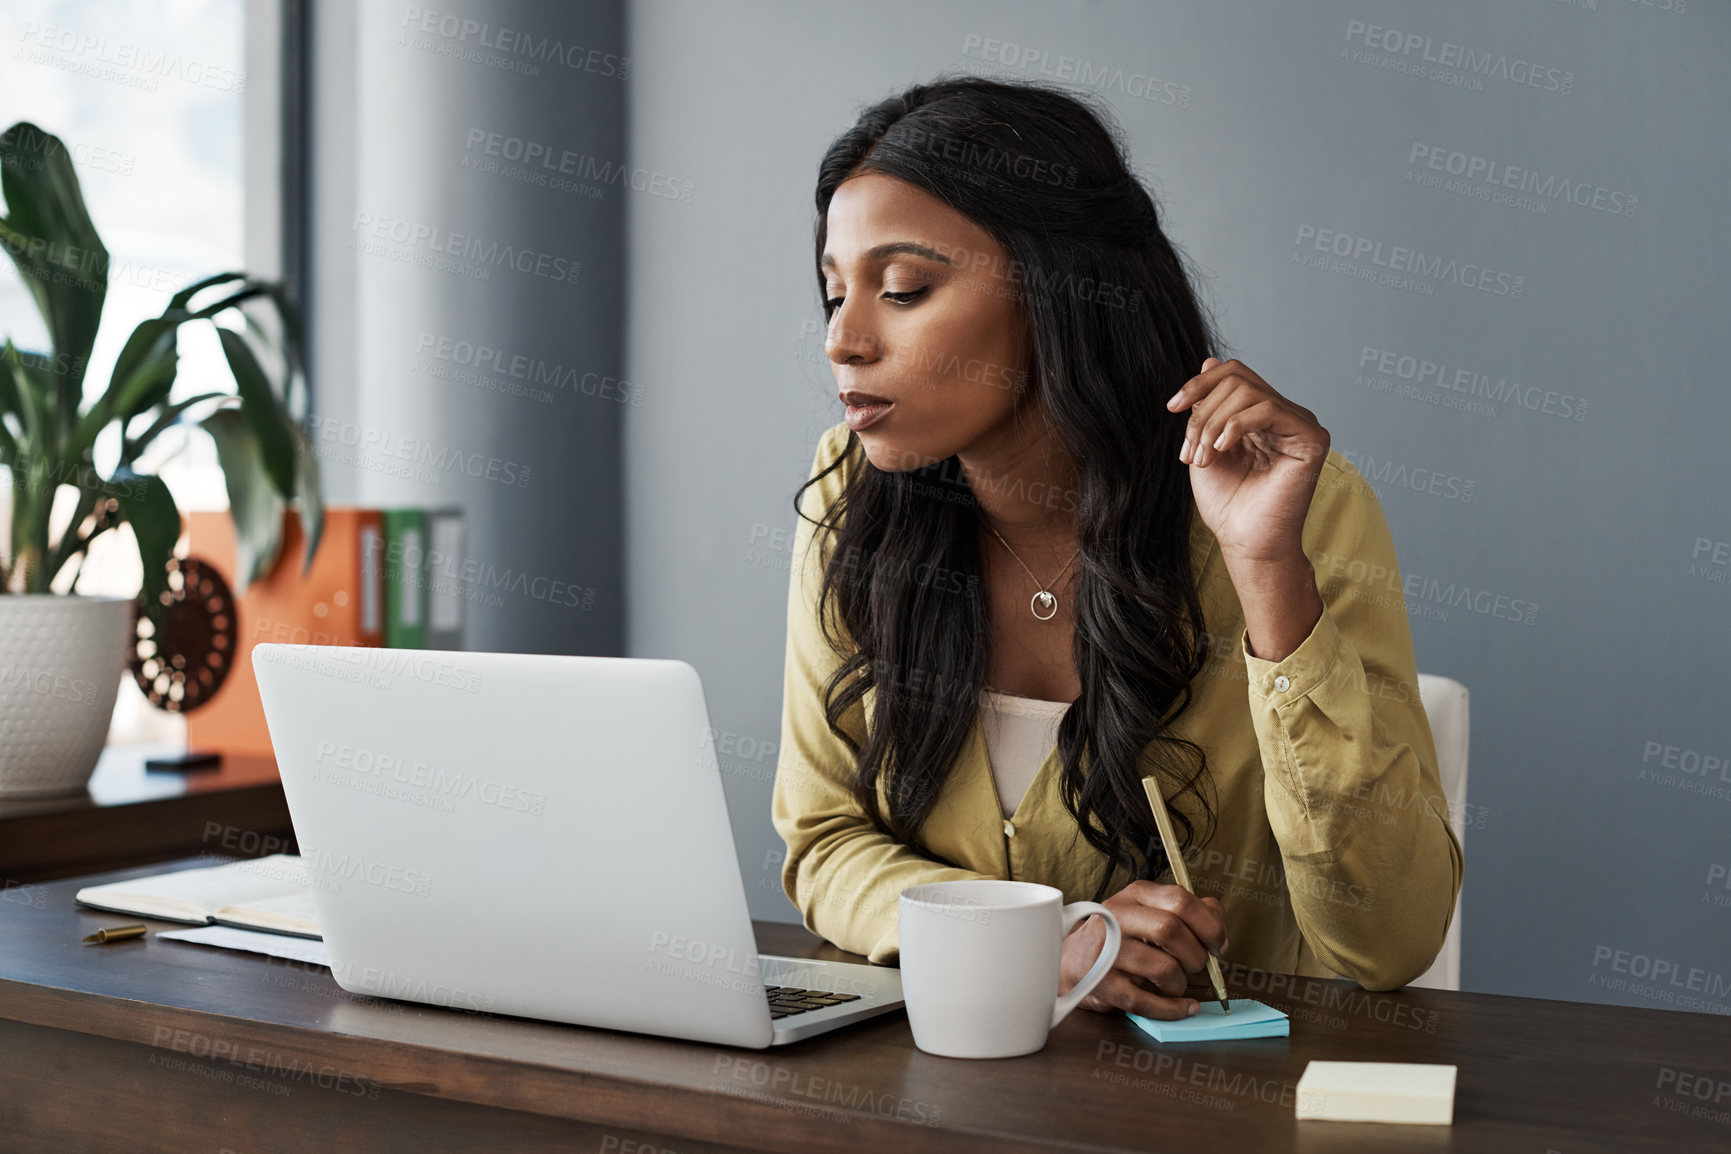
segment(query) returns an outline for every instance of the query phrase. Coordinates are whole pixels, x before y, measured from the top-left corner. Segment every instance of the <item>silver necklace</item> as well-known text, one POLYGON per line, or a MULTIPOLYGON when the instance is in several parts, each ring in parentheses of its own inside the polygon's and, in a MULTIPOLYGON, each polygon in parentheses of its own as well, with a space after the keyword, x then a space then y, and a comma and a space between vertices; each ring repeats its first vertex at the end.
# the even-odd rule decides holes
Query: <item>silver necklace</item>
MULTIPOLYGON (((1058 599, 1050 590, 1050 586, 1044 586, 998 532, 989 522, 987 526, 1034 581, 1039 590, 1030 599, 1030 610, 1037 619, 1044 621, 1052 619, 1056 615, 1058 608, 1058 599)), ((1079 553, 1080 545, 1050 585, 1055 586, 1062 578, 1079 553)))

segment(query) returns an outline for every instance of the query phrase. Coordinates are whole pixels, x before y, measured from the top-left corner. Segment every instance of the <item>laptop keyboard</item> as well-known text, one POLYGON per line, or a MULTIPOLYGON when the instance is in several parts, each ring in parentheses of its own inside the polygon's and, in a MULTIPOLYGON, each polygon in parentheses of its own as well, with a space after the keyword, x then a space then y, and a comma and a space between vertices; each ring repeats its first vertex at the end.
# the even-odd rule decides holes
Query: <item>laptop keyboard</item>
POLYGON ((773 1020, 829 1007, 860 999, 860 995, 842 994, 819 990, 766 985, 765 989, 773 1020))

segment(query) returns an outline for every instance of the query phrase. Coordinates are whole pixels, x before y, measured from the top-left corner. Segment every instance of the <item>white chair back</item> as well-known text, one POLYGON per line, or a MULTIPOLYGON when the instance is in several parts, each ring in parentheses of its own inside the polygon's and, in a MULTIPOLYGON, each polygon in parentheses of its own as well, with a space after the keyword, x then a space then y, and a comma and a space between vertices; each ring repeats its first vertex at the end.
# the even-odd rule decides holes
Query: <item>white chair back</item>
MULTIPOLYGON (((1420 696, 1426 712, 1437 752, 1440 783, 1449 808, 1448 819, 1464 849, 1466 841, 1469 734, 1469 695, 1465 685, 1448 677, 1419 673, 1418 678, 1420 696)), ((1454 912, 1442 949, 1430 969, 1409 984, 1415 987, 1460 990, 1461 902, 1458 895, 1454 912)))

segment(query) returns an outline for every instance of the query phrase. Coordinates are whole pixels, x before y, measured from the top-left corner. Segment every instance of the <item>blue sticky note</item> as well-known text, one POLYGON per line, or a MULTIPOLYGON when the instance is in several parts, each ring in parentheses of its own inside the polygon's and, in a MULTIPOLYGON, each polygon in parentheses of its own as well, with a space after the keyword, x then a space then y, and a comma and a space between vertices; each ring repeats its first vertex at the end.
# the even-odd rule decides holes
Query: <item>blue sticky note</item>
POLYGON ((1127 1015, 1133 1023, 1160 1042, 1216 1041, 1289 1036, 1289 1023, 1287 1014, 1254 1000, 1233 998, 1230 1003, 1232 1012, 1227 1015, 1217 1001, 1201 1000, 1199 1013, 1192 1017, 1172 1021, 1152 1019, 1133 1014, 1127 1015))

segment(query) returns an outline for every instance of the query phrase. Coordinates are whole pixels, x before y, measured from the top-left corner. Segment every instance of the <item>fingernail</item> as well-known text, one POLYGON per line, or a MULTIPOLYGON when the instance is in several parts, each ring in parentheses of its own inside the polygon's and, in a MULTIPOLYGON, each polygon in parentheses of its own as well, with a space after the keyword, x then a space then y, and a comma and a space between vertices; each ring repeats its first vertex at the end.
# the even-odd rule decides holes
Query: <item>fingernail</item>
POLYGON ((1167 405, 1168 409, 1172 409, 1177 405, 1180 394, 1175 394, 1168 400, 1167 405))
POLYGON ((1187 1012, 1187 1016, 1194 1016, 1200 1012, 1200 1004, 1192 1001, 1189 1005, 1187 1012))
POLYGON ((1227 433, 1223 432, 1216 440, 1213 445, 1213 449, 1220 450, 1227 437, 1227 433))

